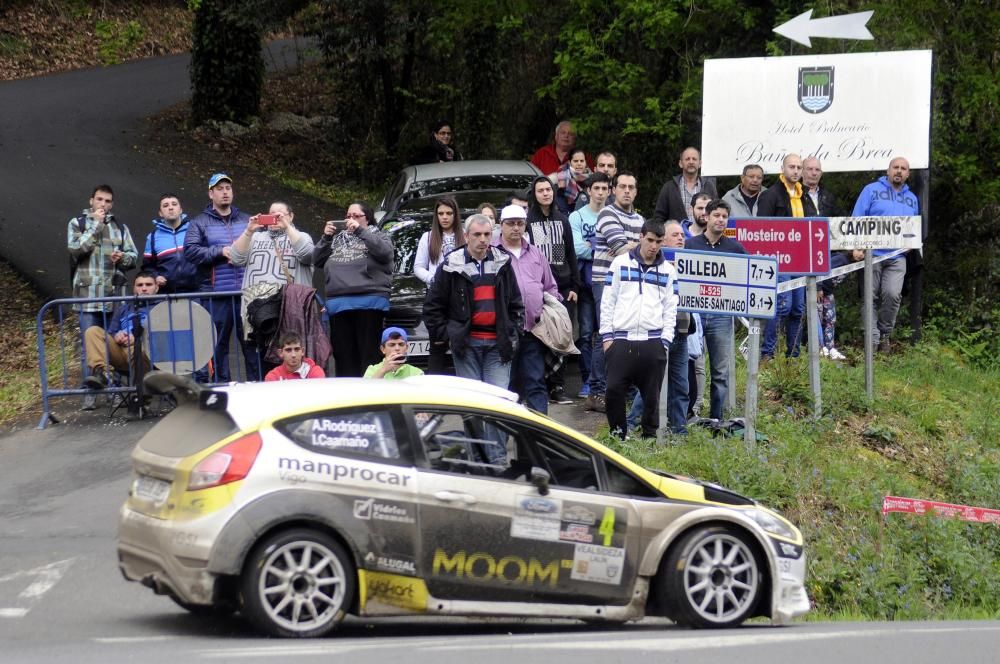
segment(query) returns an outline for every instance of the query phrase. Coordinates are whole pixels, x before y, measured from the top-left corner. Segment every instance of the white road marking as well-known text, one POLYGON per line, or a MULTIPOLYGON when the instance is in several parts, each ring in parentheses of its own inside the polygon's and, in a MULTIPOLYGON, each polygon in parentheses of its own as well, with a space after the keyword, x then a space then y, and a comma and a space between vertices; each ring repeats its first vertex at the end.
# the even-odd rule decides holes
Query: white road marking
POLYGON ((105 644, 126 644, 148 642, 155 642, 172 640, 179 637, 174 636, 137 636, 133 637, 93 637, 92 641, 105 644))
MULTIPOLYGON (((562 650, 632 650, 673 652, 691 650, 701 650, 836 639, 844 637, 867 638, 881 637, 903 633, 910 634, 934 634, 975 630, 1000 631, 1000 627, 977 628, 961 627, 854 630, 815 633, 791 632, 784 630, 766 634, 705 635, 676 638, 669 636, 630 639, 626 637, 609 640, 603 637, 599 640, 584 641, 577 637, 572 643, 560 642, 542 642, 538 641, 507 643, 501 645, 511 648, 562 650)), ((428 646, 431 650, 450 651, 493 650, 498 644, 466 644, 428 646)))
MULTIPOLYGON (((76 559, 70 558, 31 569, 16 572, 0 577, 0 583, 7 582, 26 577, 35 577, 35 580, 19 593, 18 600, 33 605, 60 580, 76 559)), ((32 606, 24 607, 0 608, 0 617, 9 618, 16 618, 25 617, 32 606)))
POLYGON ((404 648, 409 649, 439 646, 452 641, 454 636, 431 639, 384 639, 361 642, 346 642, 332 643, 316 642, 305 644, 295 644, 264 646, 254 646, 243 648, 229 648, 206 650, 197 653, 200 657, 209 659, 283 657, 327 655, 344 654, 355 651, 372 650, 391 648, 404 648))

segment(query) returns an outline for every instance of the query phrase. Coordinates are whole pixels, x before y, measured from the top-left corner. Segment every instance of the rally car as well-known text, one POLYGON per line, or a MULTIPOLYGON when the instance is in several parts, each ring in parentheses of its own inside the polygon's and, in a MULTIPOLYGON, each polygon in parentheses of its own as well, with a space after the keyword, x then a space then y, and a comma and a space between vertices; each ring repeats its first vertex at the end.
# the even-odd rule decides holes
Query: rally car
POLYGON ((555 617, 622 622, 659 614, 683 625, 706 628, 736 626, 757 615, 782 624, 810 609, 804 585, 806 562, 800 530, 776 512, 718 486, 644 469, 587 437, 518 404, 514 394, 476 381, 444 376, 425 376, 396 381, 327 379, 204 387, 172 374, 152 372, 145 381, 150 392, 172 393, 181 403, 138 443, 133 453, 134 480, 120 515, 118 556, 125 579, 137 581, 194 612, 237 610, 261 632, 276 636, 313 637, 329 633, 348 613, 362 616, 419 615, 555 617))

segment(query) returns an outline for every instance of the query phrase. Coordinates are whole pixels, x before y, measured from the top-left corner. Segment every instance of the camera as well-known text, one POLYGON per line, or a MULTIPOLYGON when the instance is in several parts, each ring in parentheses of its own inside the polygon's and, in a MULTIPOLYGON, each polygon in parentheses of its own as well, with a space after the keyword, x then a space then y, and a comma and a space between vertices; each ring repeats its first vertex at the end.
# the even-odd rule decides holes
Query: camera
POLYGON ((116 268, 112 276, 111 283, 115 289, 119 289, 124 287, 128 284, 128 280, 127 276, 125 272, 121 270, 116 268))
POLYGON ((277 216, 270 214, 260 214, 258 216, 257 223, 263 227, 274 226, 277 221, 277 216))

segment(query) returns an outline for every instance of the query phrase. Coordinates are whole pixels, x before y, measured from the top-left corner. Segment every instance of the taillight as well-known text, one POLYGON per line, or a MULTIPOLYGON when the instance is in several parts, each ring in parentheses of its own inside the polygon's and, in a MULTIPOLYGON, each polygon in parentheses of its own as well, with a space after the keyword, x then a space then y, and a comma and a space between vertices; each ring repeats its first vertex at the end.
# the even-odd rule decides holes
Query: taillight
POLYGON ((259 433, 254 432, 238 439, 226 445, 203 459, 192 469, 189 480, 188 490, 198 490, 222 485, 244 479, 252 466, 260 450, 262 443, 262 439, 259 433))

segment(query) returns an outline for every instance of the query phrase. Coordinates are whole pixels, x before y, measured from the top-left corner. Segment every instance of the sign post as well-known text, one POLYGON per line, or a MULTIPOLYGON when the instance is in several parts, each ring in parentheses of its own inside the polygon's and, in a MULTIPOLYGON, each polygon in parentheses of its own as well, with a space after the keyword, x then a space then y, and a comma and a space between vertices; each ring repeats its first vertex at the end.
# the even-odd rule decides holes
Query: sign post
MULTIPOLYGON (((777 304, 777 286, 778 266, 775 257, 683 250, 674 251, 680 310, 719 316, 748 316, 755 323, 758 318, 769 319, 775 316, 777 304)), ((756 416, 757 362, 759 354, 759 323, 758 334, 751 336, 748 383, 748 397, 745 416, 747 422, 753 422, 756 416), (749 393, 752 385, 753 389, 752 400, 749 393)), ((729 378, 733 375, 736 358, 730 354, 729 378)))
POLYGON ((761 332, 760 319, 749 318, 748 339, 749 343, 748 348, 747 365, 748 371, 746 384, 744 441, 749 449, 756 441, 756 430, 755 426, 758 403, 758 385, 760 346, 760 336, 761 332))
POLYGON ((821 396, 819 343, 820 323, 818 313, 817 281, 815 276, 807 276, 806 281, 806 313, 807 319, 809 374, 810 387, 813 394, 813 417, 818 420, 821 416, 821 396))
POLYGON ((864 259, 863 278, 864 299, 863 303, 864 309, 863 313, 864 335, 865 377, 865 389, 868 402, 872 402, 874 398, 874 374, 873 370, 874 352, 873 343, 874 339, 873 330, 873 315, 874 297, 872 288, 873 276, 873 261, 871 252, 866 250, 864 259))

